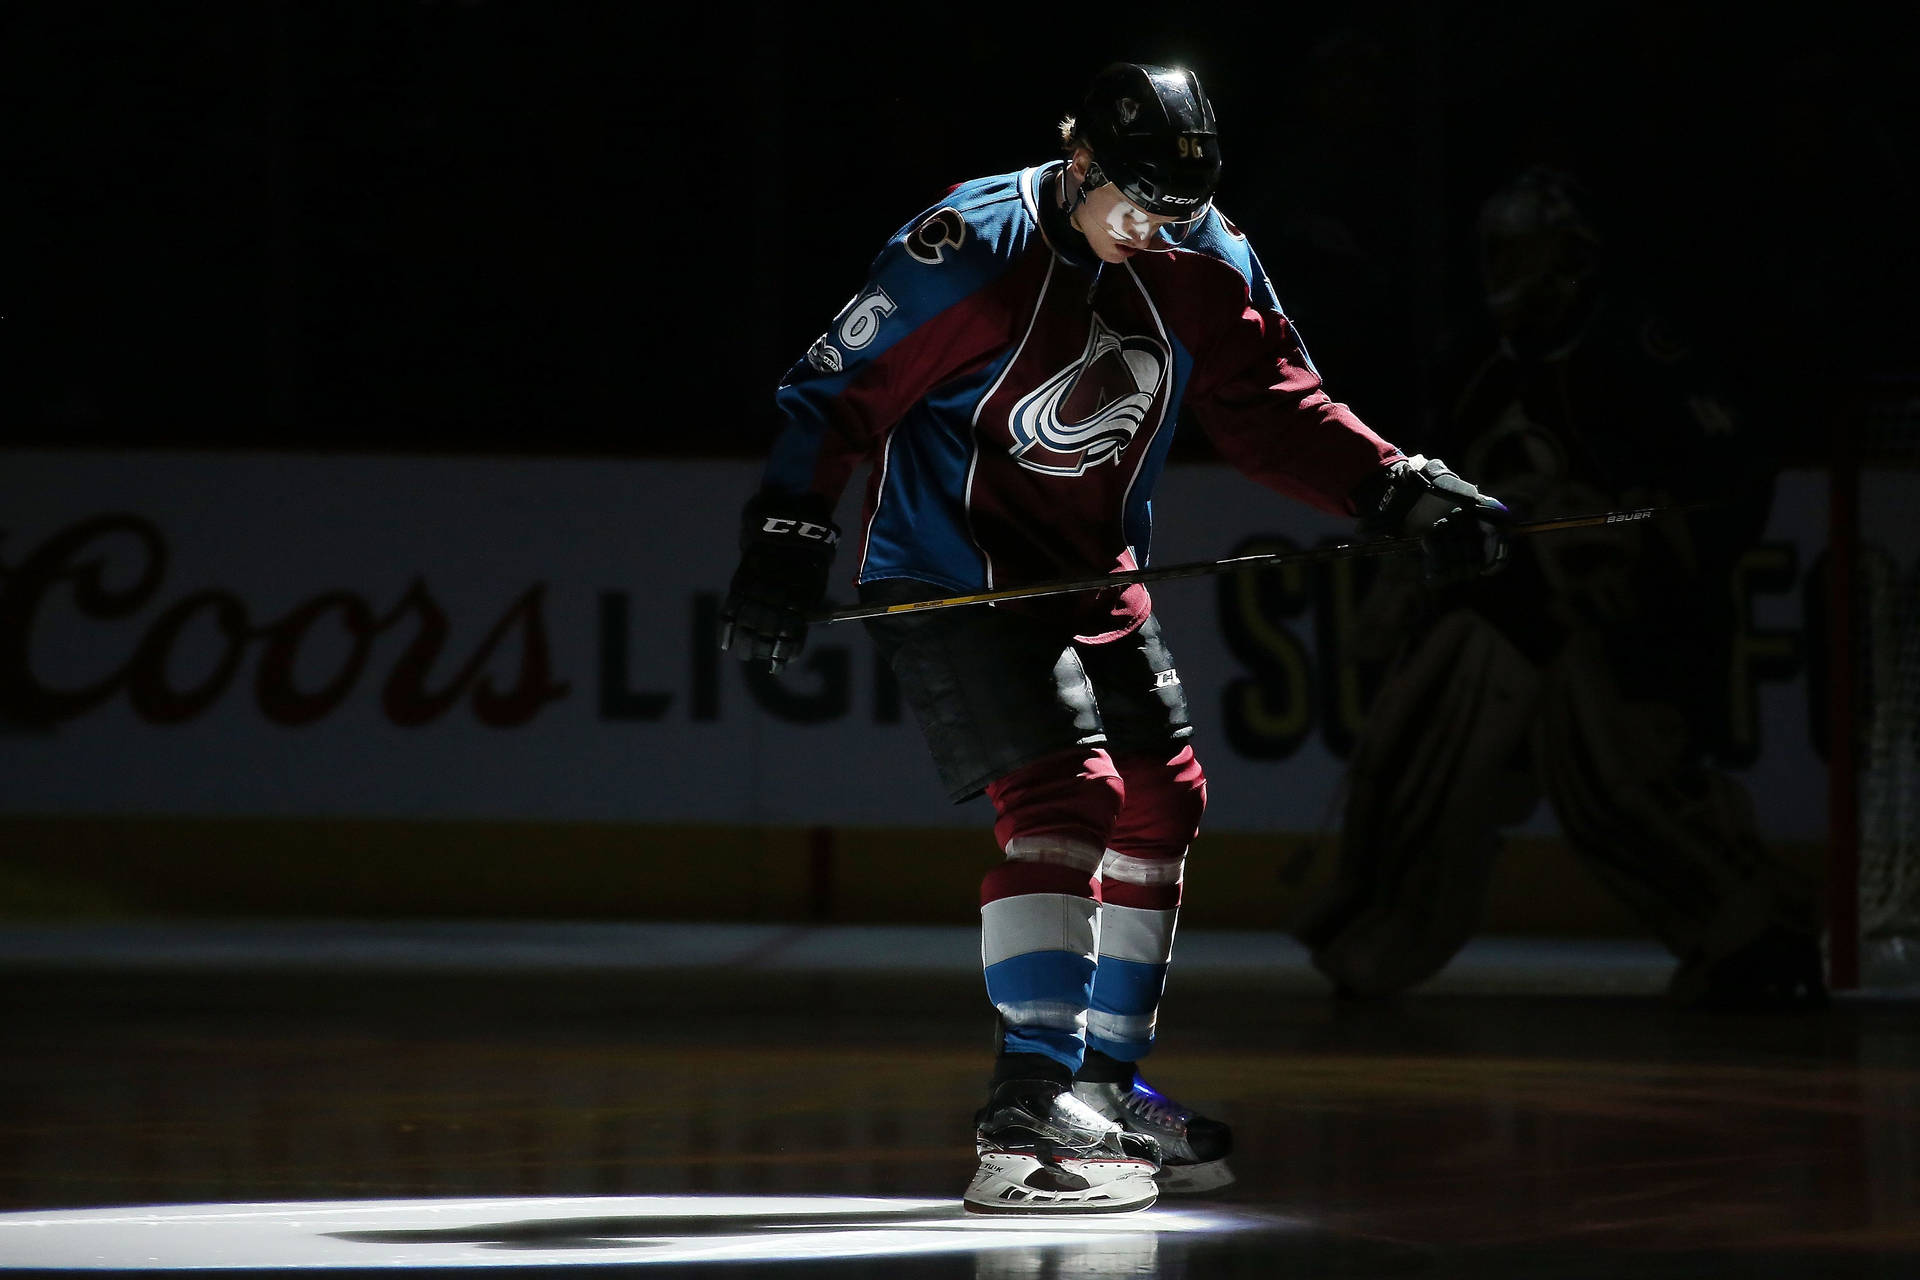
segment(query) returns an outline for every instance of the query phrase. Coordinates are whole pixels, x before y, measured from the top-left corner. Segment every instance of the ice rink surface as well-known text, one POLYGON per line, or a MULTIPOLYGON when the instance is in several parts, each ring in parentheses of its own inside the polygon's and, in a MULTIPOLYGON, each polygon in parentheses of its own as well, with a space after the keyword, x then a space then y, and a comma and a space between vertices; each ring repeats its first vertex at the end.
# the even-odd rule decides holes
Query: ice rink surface
POLYGON ((1238 1184, 1210 1199, 1165 1199, 1145 1213, 1072 1219, 976 1218, 958 1209, 992 1036, 966 931, 675 926, 393 926, 320 923, 13 928, 0 933, 0 1266, 24 1272, 631 1268, 650 1276, 1183 1276, 1902 1277, 1920 1274, 1920 1026, 1911 1004, 1878 995, 1785 1015, 1683 1013, 1660 1002, 1668 961, 1649 944, 1483 941, 1421 992, 1379 1005, 1335 1002, 1292 943, 1266 934, 1183 935, 1150 1074, 1161 1087, 1234 1123, 1238 1184))

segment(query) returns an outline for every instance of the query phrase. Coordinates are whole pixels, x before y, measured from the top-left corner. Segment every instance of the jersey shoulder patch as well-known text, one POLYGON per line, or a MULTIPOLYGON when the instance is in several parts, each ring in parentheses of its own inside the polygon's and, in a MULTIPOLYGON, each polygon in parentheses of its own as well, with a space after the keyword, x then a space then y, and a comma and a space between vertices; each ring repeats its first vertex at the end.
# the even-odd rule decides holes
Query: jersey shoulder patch
POLYGON ((940 266, 946 261, 950 251, 957 251, 964 246, 967 236, 967 225, 961 214, 952 206, 944 206, 927 216, 903 238, 903 246, 908 255, 916 261, 929 266, 940 266))
POLYGON ((1021 205, 1016 180, 1018 175, 1000 175, 963 182, 950 189, 942 202, 922 212, 895 233, 889 244, 923 267, 943 268, 963 259, 984 264, 984 260, 1012 258, 1027 243, 1030 222, 1021 205))
POLYGON ((943 202, 925 210, 894 233, 870 265, 865 286, 843 306, 829 327, 808 349, 804 362, 819 374, 831 376, 848 372, 859 360, 876 358, 901 338, 988 287, 1013 265, 1028 238, 1009 215, 1026 222, 1014 180, 1015 175, 966 182, 949 189, 943 202))

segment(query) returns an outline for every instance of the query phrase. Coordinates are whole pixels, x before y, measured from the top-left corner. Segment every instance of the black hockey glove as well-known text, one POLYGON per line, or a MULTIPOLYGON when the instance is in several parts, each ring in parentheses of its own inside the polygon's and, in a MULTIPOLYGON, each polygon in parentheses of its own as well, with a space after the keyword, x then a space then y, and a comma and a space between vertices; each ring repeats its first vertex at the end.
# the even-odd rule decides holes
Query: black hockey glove
POLYGON ((769 672, 776 672, 803 649, 808 616, 821 603, 840 530, 832 521, 826 503, 817 497, 763 492, 748 503, 741 518, 741 559, 720 610, 722 650, 735 649, 744 662, 765 662, 769 672))
POLYGON ((1442 461, 1417 455, 1397 461, 1359 488, 1354 498, 1363 537, 1418 536, 1425 556, 1425 580, 1432 586, 1457 585, 1499 568, 1509 555, 1504 527, 1511 521, 1506 506, 1453 473, 1442 461))

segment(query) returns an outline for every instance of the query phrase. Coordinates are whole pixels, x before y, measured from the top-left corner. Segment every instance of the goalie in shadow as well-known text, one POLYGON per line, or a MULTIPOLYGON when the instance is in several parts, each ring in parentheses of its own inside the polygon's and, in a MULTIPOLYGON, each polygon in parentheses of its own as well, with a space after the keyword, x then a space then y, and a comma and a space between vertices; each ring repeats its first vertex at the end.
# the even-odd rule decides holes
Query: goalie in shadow
POLYGON ((1722 769, 1735 606, 1727 586, 1734 565, 1760 533, 1772 495, 1771 453, 1718 385, 1708 365, 1611 262, 1584 193, 1566 174, 1534 167, 1506 184, 1482 205, 1476 232, 1489 331, 1452 374, 1433 450, 1461 461, 1523 521, 1664 503, 1709 502, 1694 513, 1515 541, 1508 572, 1437 594, 1389 560, 1369 588, 1355 632, 1386 671, 1350 761, 1335 878, 1293 928, 1341 995, 1365 998, 1402 992, 1443 969, 1479 925, 1503 829, 1523 821, 1544 798, 1575 854, 1679 959, 1668 995, 1687 1007, 1787 1007, 1824 1000, 1812 886, 1764 847, 1747 790, 1722 769))

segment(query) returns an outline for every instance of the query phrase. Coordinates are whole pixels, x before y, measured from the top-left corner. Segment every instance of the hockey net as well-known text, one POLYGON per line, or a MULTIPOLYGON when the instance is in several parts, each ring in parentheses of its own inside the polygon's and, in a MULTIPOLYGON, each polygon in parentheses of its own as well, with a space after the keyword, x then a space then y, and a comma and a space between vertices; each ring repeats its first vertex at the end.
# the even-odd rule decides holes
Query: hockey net
MULTIPOLYGON (((1854 500, 1851 670, 1855 799, 1857 983, 1847 983, 1841 947, 1833 948, 1835 986, 1877 989, 1920 987, 1920 381, 1887 386, 1870 403, 1840 464, 1851 454, 1854 500)), ((1836 930, 1846 924, 1843 911, 1833 915, 1836 930)))

